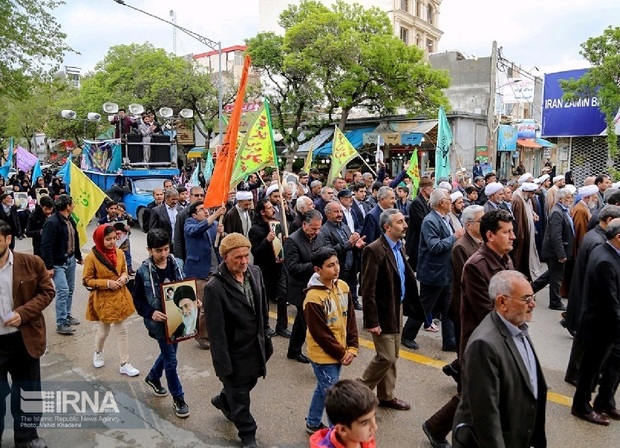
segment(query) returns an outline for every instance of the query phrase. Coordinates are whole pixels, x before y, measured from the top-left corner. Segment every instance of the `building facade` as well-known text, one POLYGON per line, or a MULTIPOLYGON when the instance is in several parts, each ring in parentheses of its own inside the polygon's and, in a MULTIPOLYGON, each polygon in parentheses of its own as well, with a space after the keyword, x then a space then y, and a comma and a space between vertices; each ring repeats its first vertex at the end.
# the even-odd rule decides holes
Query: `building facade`
MULTIPOLYGON (((415 45, 425 50, 426 54, 437 52, 439 41, 443 33, 439 27, 439 16, 442 0, 344 0, 348 3, 358 3, 367 8, 376 7, 387 13, 393 25, 395 35, 409 45, 415 45)), ((289 4, 299 4, 301 0, 259 0, 259 32, 266 32, 270 31, 281 34, 283 30, 278 24, 279 16, 283 10, 287 8, 289 4)), ((321 3, 329 6, 336 0, 322 0, 321 3)))

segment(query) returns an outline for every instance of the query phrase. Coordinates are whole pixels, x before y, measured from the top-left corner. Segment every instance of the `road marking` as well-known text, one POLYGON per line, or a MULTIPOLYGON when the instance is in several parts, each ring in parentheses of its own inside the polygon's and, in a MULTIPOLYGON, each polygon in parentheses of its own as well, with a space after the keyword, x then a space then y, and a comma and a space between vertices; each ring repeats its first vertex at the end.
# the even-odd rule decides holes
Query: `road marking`
MULTIPOLYGON (((401 349, 399 352, 399 357, 419 364, 435 368, 440 369, 448 363, 442 361, 401 349)), ((569 407, 572 406, 572 398, 555 392, 547 391, 547 401, 569 407)), ((368 349, 374 350, 374 344, 372 341, 359 337, 359 345, 368 349)), ((272 319, 276 319, 277 315, 273 312, 268 313, 272 319)), ((295 319, 289 318, 289 323, 293 323, 295 319)))

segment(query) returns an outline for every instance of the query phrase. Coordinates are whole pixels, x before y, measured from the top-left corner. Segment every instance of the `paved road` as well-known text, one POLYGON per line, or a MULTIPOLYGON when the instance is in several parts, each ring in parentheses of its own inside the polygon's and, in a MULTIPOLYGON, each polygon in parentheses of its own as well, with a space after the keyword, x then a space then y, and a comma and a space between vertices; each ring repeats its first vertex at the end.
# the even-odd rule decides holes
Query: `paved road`
MULTIPOLYGON (((54 304, 45 311, 48 328, 48 353, 42 358, 43 390, 87 390, 93 397, 93 391, 112 391, 120 412, 120 421, 99 422, 98 428, 87 422, 79 428, 50 427, 39 430, 51 447, 238 447, 234 426, 210 405, 210 398, 220 391, 220 384, 214 374, 209 352, 200 350, 194 341, 181 342, 179 350, 179 372, 191 413, 189 419, 181 420, 174 416, 171 397, 155 398, 142 380, 158 353, 156 344, 147 334, 140 318, 134 314, 129 323, 131 363, 141 371, 140 377, 130 378, 119 375, 115 337, 113 329, 106 345, 106 365, 98 370, 92 366, 95 326, 83 320, 73 337, 57 335, 54 330, 54 304)), ((413 410, 405 412, 380 409, 378 413, 378 446, 391 448, 430 446, 419 425, 455 393, 455 384, 440 371, 442 365, 452 360, 454 354, 441 352, 440 335, 421 332, 418 351, 402 350, 398 368, 397 396, 411 403, 413 410)), ((596 427, 570 416, 569 407, 574 389, 562 380, 571 342, 568 333, 558 324, 559 314, 546 308, 548 300, 546 290, 540 293, 530 333, 542 363, 550 390, 547 412, 547 434, 550 447, 572 448, 614 446, 620 438, 620 422, 613 422, 608 428, 596 427)), ((260 380, 252 395, 252 410, 258 424, 258 443, 265 447, 308 447, 304 420, 315 383, 311 368, 286 359, 286 340, 277 336, 274 340, 275 353, 268 364, 268 378, 260 380)), ((351 366, 343 369, 342 378, 358 378, 374 354, 368 332, 360 331, 361 353, 351 366)), ((83 318, 88 293, 81 285, 81 267, 78 266, 74 310, 75 317, 83 318)), ((145 236, 138 230, 131 236, 134 265, 146 257, 145 236)), ((31 252, 30 240, 17 241, 17 251, 31 252)), ((12 446, 12 431, 6 430, 3 439, 4 446, 12 446)), ((92 246, 90 241, 82 248, 85 253, 92 246)), ((361 313, 357 312, 358 325, 361 329, 361 313)))

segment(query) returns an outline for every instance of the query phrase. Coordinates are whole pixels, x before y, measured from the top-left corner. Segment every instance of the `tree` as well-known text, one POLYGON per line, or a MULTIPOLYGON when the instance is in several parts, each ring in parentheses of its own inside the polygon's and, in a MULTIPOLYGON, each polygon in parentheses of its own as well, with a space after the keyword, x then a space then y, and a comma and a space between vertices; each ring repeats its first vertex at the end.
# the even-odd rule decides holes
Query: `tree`
POLYGON ((20 96, 27 93, 27 82, 31 75, 42 73, 46 69, 51 69, 56 64, 60 63, 65 52, 73 50, 63 42, 66 37, 60 30, 60 26, 50 11, 63 4, 65 1, 53 0, 9 0, 0 2, 0 40, 2 44, 2 52, 0 52, 0 95, 20 96))
POLYGON ((605 114, 607 129, 607 140, 610 154, 613 159, 618 153, 618 139, 615 128, 615 118, 620 108, 620 27, 610 27, 604 30, 601 36, 589 38, 582 44, 580 54, 592 64, 592 68, 578 80, 573 79, 562 81, 561 85, 565 93, 564 99, 569 101, 584 97, 597 96, 600 110, 605 114))
MULTIPOLYGON (((322 87, 330 107, 330 114, 340 109, 340 127, 342 131, 352 109, 358 107, 364 108, 371 112, 382 114, 392 114, 402 107, 412 114, 435 113, 440 105, 448 106, 448 102, 441 89, 449 87, 449 78, 445 72, 432 69, 425 59, 422 50, 414 46, 409 46, 393 35, 393 28, 386 13, 375 7, 367 9, 358 4, 350 5, 340 0, 333 5, 332 9, 314 7, 313 11, 289 28, 285 36, 285 46, 289 52, 289 64, 293 67, 315 67, 316 82, 322 87)), ((300 9, 315 2, 302 2, 300 9)))
POLYGON ((148 110, 156 110, 165 106, 178 111, 183 108, 191 108, 195 114, 195 120, 202 123, 204 129, 212 130, 217 113, 217 92, 210 74, 203 71, 192 61, 169 54, 164 50, 147 43, 142 44, 120 45, 112 47, 100 62, 96 64, 94 72, 88 74, 82 79, 81 96, 85 105, 92 110, 100 110, 104 102, 114 102, 124 106, 133 103, 140 103, 148 110))

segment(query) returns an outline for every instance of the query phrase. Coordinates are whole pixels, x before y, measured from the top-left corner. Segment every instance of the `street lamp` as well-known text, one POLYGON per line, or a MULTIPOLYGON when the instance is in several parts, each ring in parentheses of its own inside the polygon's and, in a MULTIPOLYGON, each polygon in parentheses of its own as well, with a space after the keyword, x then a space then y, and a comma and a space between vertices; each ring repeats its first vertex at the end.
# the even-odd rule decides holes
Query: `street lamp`
MULTIPOLYGON (((192 37, 213 50, 217 50, 218 54, 218 67, 219 71, 218 78, 218 114, 219 134, 220 144, 223 144, 223 105, 222 66, 222 53, 221 42, 216 42, 201 35, 178 25, 174 22, 169 21, 154 15, 148 12, 126 4, 124 0, 112 0, 120 5, 121 5, 142 13, 168 24, 192 37)), ((176 20, 176 13, 174 18, 176 20)))

